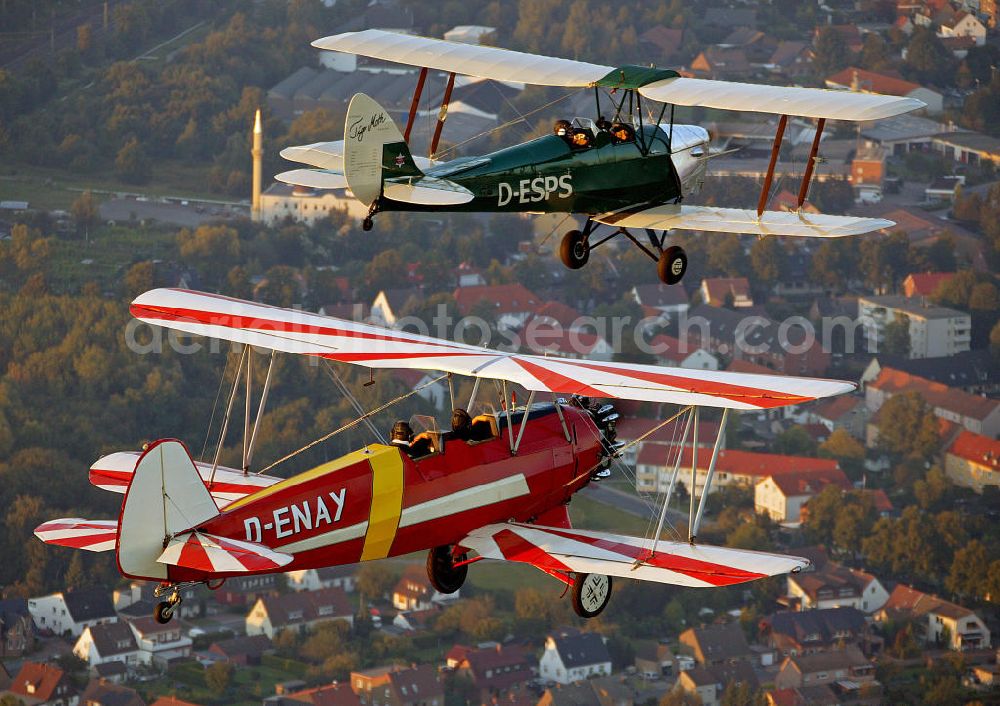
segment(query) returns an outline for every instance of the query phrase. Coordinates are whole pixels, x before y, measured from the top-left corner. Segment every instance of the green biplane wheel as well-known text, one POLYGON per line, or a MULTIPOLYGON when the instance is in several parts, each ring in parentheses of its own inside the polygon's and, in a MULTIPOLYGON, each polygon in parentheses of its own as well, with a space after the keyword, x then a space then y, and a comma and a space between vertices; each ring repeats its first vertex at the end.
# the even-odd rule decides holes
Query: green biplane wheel
POLYGON ((564 235, 560 247, 560 257, 563 263, 567 268, 575 270, 581 268, 586 265, 589 259, 590 249, 587 237, 579 230, 571 230, 564 235))
POLYGON ((672 285, 679 283, 682 279, 686 271, 687 263, 687 259, 686 254, 682 248, 678 246, 671 246, 662 252, 659 258, 657 265, 658 276, 665 284, 672 285))

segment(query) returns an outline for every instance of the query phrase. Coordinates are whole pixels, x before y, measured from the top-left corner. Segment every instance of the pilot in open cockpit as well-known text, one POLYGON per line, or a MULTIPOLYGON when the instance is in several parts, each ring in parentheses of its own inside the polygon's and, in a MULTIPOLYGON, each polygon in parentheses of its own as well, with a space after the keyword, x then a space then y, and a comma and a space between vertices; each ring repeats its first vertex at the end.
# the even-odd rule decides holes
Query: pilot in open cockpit
POLYGON ((574 128, 570 121, 562 119, 556 121, 553 128, 554 134, 562 138, 573 149, 577 150, 591 147, 593 142, 593 137, 590 131, 580 128, 574 128))
POLYGON ((617 144, 634 141, 635 137, 634 129, 630 126, 621 122, 613 122, 610 129, 614 142, 617 144))

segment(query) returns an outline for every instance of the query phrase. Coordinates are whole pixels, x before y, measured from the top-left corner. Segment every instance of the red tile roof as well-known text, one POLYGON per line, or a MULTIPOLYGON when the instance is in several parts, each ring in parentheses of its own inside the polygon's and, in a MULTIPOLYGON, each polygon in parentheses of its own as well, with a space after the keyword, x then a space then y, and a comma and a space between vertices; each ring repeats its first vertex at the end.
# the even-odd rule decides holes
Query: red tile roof
POLYGON ((779 372, 761 365, 742 359, 733 359, 725 370, 732 372, 775 375, 781 374, 779 372))
POLYGON ((669 360, 679 363, 683 361, 700 347, 691 342, 684 346, 678 338, 665 334, 658 334, 649 341, 649 346, 656 356, 662 359, 669 360))
POLYGON ((956 273, 946 272, 939 272, 935 273, 912 273, 907 276, 903 283, 904 291, 904 295, 908 297, 919 296, 931 296, 935 291, 939 285, 953 278, 956 273))
POLYGON ((892 592, 883 608, 889 615, 903 615, 913 617, 923 616, 929 613, 939 613, 953 617, 959 617, 974 613, 971 610, 932 595, 924 593, 903 584, 898 584, 892 592))
POLYGON ((185 701, 172 696, 161 696, 150 705, 153 706, 199 706, 191 702, 185 701))
POLYGON ((1000 401, 990 399, 976 395, 889 367, 884 367, 877 378, 867 385, 890 395, 918 392, 932 407, 948 410, 962 416, 980 420, 985 419, 1000 406, 1000 401))
POLYGON ((11 684, 9 691, 16 695, 26 697, 38 701, 51 701, 64 675, 64 671, 53 665, 30 662, 25 662, 11 684))
POLYGON ((830 421, 835 422, 854 410, 864 401, 861 398, 850 395, 841 395, 823 400, 814 406, 811 411, 816 416, 830 421))
POLYGON ((555 301, 547 301, 540 305, 535 311, 533 320, 549 322, 556 322, 564 328, 569 328, 578 322, 582 315, 579 311, 561 302, 555 301))
POLYGON ((314 688, 303 690, 286 695, 285 699, 311 704, 315 706, 361 706, 362 703, 359 696, 353 691, 348 683, 333 683, 314 688))
POLYGON ((878 93, 899 96, 907 96, 913 91, 919 89, 920 85, 895 76, 888 75, 853 67, 848 67, 827 78, 826 81, 828 85, 836 85, 851 88, 856 78, 860 88, 863 92, 878 93))
POLYGON ((1000 472, 1000 441, 978 434, 967 431, 962 431, 948 449, 948 453, 976 464, 990 467, 1000 472))
MULTIPOLYGON (((847 480, 840 470, 837 460, 830 459, 763 453, 733 449, 725 449, 720 451, 716 466, 716 472, 725 472, 736 475, 757 477, 761 479, 771 476, 775 477, 806 472, 819 472, 847 480)), ((645 465, 663 466, 667 465, 668 455, 665 445, 644 443, 640 450, 637 463, 645 465)), ((710 461, 711 453, 701 449, 698 455, 698 467, 707 469, 710 461)), ((691 467, 691 449, 689 445, 684 448, 682 459, 682 466, 691 467)), ((669 454, 670 459, 676 458, 676 450, 669 454)), ((849 481, 846 487, 850 487, 849 481)))
POLYGON ((852 487, 848 477, 838 468, 830 469, 812 468, 814 469, 789 471, 783 473, 771 474, 770 477, 785 497, 808 495, 816 495, 829 485, 838 486, 846 490, 852 487))
POLYGON ((487 301, 498 314, 534 312, 541 302, 540 298, 518 282, 511 284, 473 286, 456 288, 453 295, 457 303, 460 312, 464 315, 468 315, 480 301, 487 301))
POLYGON ((893 512, 894 506, 883 489, 869 489, 862 492, 872 498, 876 511, 880 513, 884 513, 893 512))

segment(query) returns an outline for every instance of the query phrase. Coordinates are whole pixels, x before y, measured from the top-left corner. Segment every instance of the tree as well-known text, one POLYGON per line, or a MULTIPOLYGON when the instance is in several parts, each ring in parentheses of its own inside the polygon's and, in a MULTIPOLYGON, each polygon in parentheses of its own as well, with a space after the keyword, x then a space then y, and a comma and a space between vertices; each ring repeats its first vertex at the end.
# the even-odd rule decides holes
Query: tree
POLYGON ((949 574, 946 580, 946 587, 951 591, 962 596, 971 596, 980 597, 987 594, 982 589, 987 589, 986 574, 983 568, 989 566, 989 558, 985 546, 978 540, 972 540, 967 545, 956 550, 949 574))
POLYGON ((917 393, 896 394, 884 403, 879 413, 880 421, 878 443, 881 448, 898 458, 909 458, 928 460, 935 454, 940 444, 937 417, 923 398, 917 393))
POLYGON ((920 83, 944 86, 949 84, 955 73, 956 60, 954 56, 943 44, 932 29, 927 27, 916 27, 907 48, 905 65, 909 75, 917 79, 920 83))
POLYGON ((383 564, 375 562, 368 562, 361 565, 357 575, 357 581, 358 589, 365 599, 371 601, 380 599, 390 591, 398 578, 383 564))
POLYGON ((155 267, 153 261, 143 261, 133 265, 127 270, 123 279, 126 295, 129 299, 133 299, 142 293, 151 290, 155 285, 155 267))
POLYGON ((908 316, 904 314, 899 314, 890 322, 885 326, 883 352, 890 355, 905 358, 909 357, 911 348, 910 333, 910 321, 908 316))
POLYGON ((226 691, 231 683, 234 671, 234 667, 231 663, 224 661, 220 661, 214 663, 205 670, 204 677, 206 685, 217 697, 221 697, 226 691))
POLYGON ((124 181, 135 184, 143 184, 149 181, 152 173, 150 162, 145 151, 137 139, 133 135, 119 151, 116 157, 115 164, 118 175, 124 181))
POLYGON ((674 688, 661 697, 659 702, 659 706, 702 706, 702 699, 695 693, 690 693, 683 690, 678 683, 674 688))
POLYGON ((774 451, 781 454, 815 456, 817 448, 815 441, 803 427, 798 425, 794 425, 784 431, 776 437, 774 444, 774 451))
POLYGON ((836 27, 824 27, 819 33, 814 46, 814 58, 812 64, 817 74, 823 77, 828 76, 844 68, 847 64, 849 54, 846 42, 843 35, 836 27))
POLYGON ((709 254, 709 266, 728 277, 743 276, 748 275, 747 260, 741 239, 738 235, 732 234, 719 235, 709 254))
POLYGON ((94 199, 91 191, 87 190, 76 199, 71 206, 71 213, 76 228, 77 234, 86 234, 89 240, 89 231, 97 223, 98 217, 98 207, 94 199))
POLYGON ((203 225, 192 231, 183 228, 178 234, 177 241, 180 254, 183 259, 204 269, 216 269, 236 264, 242 251, 238 231, 231 226, 221 225, 203 225))
POLYGON ((865 450, 862 444, 844 429, 836 429, 830 435, 818 448, 818 453, 821 457, 834 458, 845 471, 850 471, 849 475, 859 475, 865 455, 865 450))
POLYGON ((750 523, 743 523, 726 536, 726 545, 732 547, 741 549, 764 550, 771 548, 771 543, 767 533, 763 528, 756 524, 750 523))
POLYGON ((751 249, 751 263, 753 271, 757 278, 764 282, 774 282, 779 278, 786 259, 786 254, 782 244, 776 237, 766 237, 755 241, 751 249))

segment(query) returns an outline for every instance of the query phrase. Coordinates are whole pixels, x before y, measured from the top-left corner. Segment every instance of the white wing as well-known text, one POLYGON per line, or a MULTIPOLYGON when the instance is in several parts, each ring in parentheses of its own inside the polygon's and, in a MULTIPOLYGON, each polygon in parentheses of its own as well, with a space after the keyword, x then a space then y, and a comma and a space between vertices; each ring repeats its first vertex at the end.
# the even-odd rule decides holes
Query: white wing
POLYGON ((726 586, 800 570, 809 566, 810 561, 799 557, 673 541, 659 541, 655 555, 650 555, 653 540, 601 532, 514 523, 488 525, 472 532, 458 543, 486 558, 527 563, 550 573, 594 573, 697 588, 726 586))
POLYGON ((131 314, 142 321, 198 335, 203 335, 286 352, 315 356, 375 368, 402 368, 438 371, 510 381, 535 391, 738 409, 758 409, 797 404, 854 390, 854 383, 843 381, 696 370, 507 353, 315 314, 252 303, 226 297, 176 289, 157 289, 140 295, 131 305, 131 314))
POLYGON ((926 107, 925 103, 913 98, 826 89, 774 86, 678 77, 665 79, 648 84, 638 89, 642 95, 660 102, 688 106, 698 106, 737 111, 760 112, 816 118, 858 121, 879 120, 926 107))
POLYGON ((755 210, 681 205, 662 205, 639 211, 612 212, 594 218, 598 222, 619 227, 661 230, 677 229, 735 233, 831 238, 858 235, 892 227, 896 223, 884 219, 789 212, 765 211, 759 218, 755 210))
POLYGON ((460 43, 375 29, 324 37, 311 43, 316 48, 355 54, 372 58, 500 81, 517 82, 551 86, 589 86, 609 73, 613 67, 559 58, 536 55, 493 47, 460 43))

